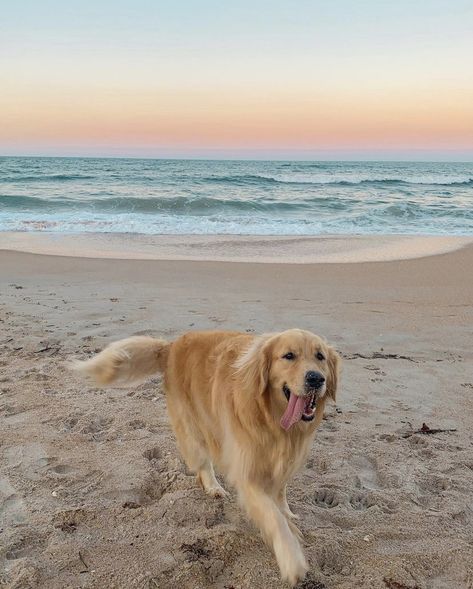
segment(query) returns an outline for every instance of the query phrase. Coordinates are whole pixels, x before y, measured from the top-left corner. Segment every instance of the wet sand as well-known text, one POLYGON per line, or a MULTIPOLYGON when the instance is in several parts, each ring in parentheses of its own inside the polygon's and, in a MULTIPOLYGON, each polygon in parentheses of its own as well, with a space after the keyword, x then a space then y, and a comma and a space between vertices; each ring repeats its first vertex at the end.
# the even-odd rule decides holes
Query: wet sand
POLYGON ((323 263, 351 263, 385 261, 419 258, 450 252, 473 243, 473 237, 447 236, 421 236, 403 235, 369 236, 365 235, 351 236, 336 235, 318 236, 196 235, 155 235, 112 233, 67 234, 57 233, 0 232, 0 249, 33 253, 78 257, 147 260, 169 260, 308 264, 323 263))

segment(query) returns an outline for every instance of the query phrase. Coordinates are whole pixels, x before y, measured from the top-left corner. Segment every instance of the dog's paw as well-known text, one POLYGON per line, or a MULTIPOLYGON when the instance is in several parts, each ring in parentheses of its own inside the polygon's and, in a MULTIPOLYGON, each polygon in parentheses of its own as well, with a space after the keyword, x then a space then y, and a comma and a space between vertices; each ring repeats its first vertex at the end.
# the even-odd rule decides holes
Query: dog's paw
POLYGON ((213 486, 204 490, 206 493, 213 498, 220 499, 222 499, 228 496, 228 492, 221 486, 220 485, 216 486, 213 486))
POLYGON ((305 578, 308 571, 308 566, 304 556, 301 554, 299 558, 291 562, 288 562, 283 566, 280 565, 281 575, 282 580, 288 582, 291 587, 295 587, 299 581, 301 581, 305 578))
POLYGON ((196 477, 197 483, 202 487, 206 494, 207 494, 213 498, 224 498, 228 496, 228 494, 222 486, 217 481, 214 476, 209 477, 204 473, 199 473, 196 477))
POLYGON ((308 570, 308 565, 299 543, 298 538, 294 536, 282 542, 275 541, 274 548, 281 575, 282 580, 288 582, 292 588, 300 581, 304 579, 308 570))

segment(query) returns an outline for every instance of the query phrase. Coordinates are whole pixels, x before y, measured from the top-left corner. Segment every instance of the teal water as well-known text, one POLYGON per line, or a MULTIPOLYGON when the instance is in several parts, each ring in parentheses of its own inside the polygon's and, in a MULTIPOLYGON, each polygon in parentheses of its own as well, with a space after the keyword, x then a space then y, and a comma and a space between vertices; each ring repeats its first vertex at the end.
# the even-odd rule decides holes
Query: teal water
POLYGON ((265 234, 288 235, 352 234, 400 234, 473 235, 473 163, 327 162, 290 162, 59 158, 28 158, 2 157, 0 161, 0 231, 97 232, 124 232, 154 234, 265 234))

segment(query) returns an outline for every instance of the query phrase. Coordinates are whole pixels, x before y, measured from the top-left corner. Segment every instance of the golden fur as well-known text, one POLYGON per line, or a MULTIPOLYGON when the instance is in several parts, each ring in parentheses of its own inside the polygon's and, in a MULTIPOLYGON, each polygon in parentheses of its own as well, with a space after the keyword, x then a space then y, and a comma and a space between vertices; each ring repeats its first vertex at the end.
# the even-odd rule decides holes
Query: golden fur
POLYGON ((145 337, 134 337, 114 343, 89 361, 73 363, 76 369, 92 377, 98 384, 127 383, 143 380, 157 372, 163 372, 169 414, 181 453, 188 467, 197 474, 197 478, 207 493, 215 497, 226 494, 214 475, 213 464, 237 490, 240 503, 274 551, 283 578, 293 585, 305 576, 307 565, 300 543, 301 534, 292 521, 296 516, 291 512, 286 500, 286 485, 305 460, 316 429, 322 419, 327 396, 335 400, 339 368, 339 355, 319 337, 307 331, 293 329, 281 333, 256 336, 234 332, 190 332, 172 342, 145 337), (310 422, 298 421, 286 432, 279 423, 288 403, 282 389, 286 386, 297 395, 304 396, 304 376, 308 370, 317 370, 327 380, 317 402, 314 419, 310 422), (290 351, 296 358, 283 358, 290 351))

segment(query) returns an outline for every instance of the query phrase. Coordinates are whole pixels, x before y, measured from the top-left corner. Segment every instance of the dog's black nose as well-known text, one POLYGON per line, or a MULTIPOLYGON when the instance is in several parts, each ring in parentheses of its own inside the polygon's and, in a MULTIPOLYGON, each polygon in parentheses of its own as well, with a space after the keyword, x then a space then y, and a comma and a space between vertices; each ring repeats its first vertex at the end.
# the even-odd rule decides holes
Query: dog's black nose
POLYGON ((315 388, 313 389, 320 388, 325 382, 325 378, 320 372, 312 371, 308 371, 305 376, 306 386, 310 388, 315 388))

